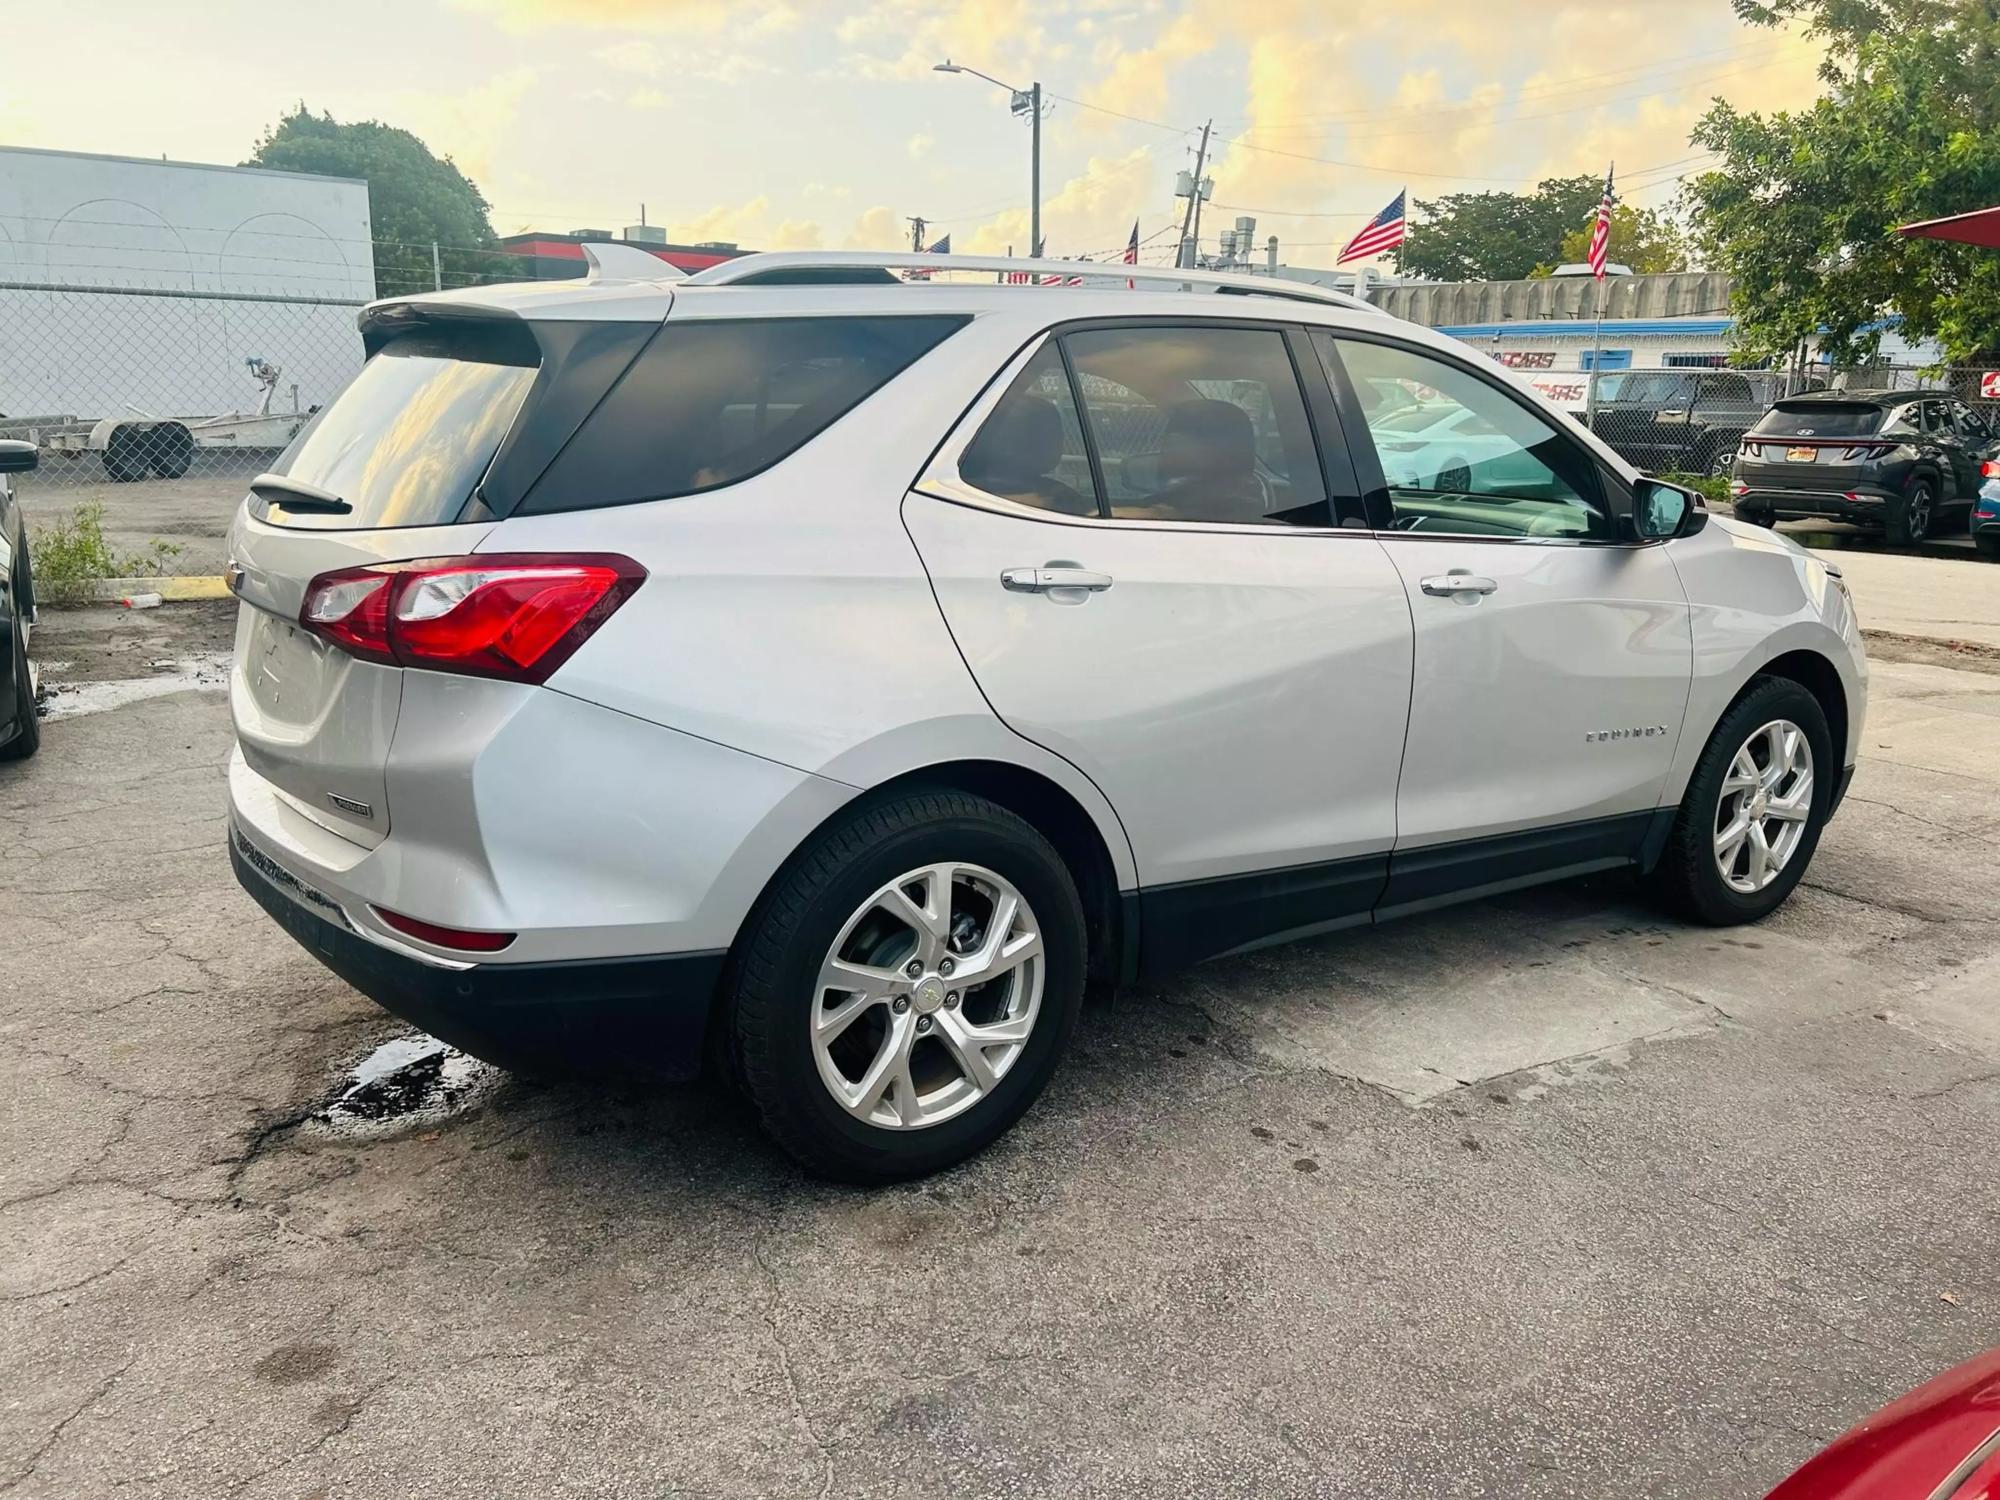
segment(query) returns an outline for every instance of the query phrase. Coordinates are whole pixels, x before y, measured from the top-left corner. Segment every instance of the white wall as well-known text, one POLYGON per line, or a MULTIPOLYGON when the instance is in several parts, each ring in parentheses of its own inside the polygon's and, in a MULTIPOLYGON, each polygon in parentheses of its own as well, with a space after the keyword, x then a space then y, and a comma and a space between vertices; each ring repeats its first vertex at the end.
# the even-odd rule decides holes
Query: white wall
POLYGON ((0 403, 5 415, 115 416, 131 405, 162 415, 204 415, 252 407, 258 392, 243 362, 253 355, 284 367, 278 406, 288 406, 295 382, 302 406, 325 402, 359 368, 362 353, 353 306, 312 305, 307 299, 357 304, 375 296, 367 184, 357 180, 72 153, 0 148, 0 403), (91 287, 125 292, 224 293, 270 299, 250 301, 211 296, 111 295, 91 287))

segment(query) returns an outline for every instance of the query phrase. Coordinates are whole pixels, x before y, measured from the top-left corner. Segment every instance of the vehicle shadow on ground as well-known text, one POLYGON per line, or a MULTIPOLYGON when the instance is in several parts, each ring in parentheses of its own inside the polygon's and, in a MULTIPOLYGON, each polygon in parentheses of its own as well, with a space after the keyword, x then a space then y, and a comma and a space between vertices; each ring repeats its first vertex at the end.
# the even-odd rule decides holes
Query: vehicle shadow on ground
MULTIPOLYGON (((1433 1104, 1480 1079, 1632 1040, 1668 1035, 1706 1021, 1694 1006, 1671 1009, 1633 985, 1621 1019, 1617 975, 1569 1004, 1590 1011, 1579 1031, 1536 1001, 1541 992, 1570 987, 1595 939, 1660 944, 1668 927, 1632 879, 1612 874, 1213 962, 1156 984, 1089 993, 1064 1065, 1030 1114, 977 1159, 926 1180, 948 1192, 961 1183, 1010 1192, 1047 1173, 1049 1157, 1103 1157, 1094 1170, 1109 1170, 1145 1128, 1201 1096, 1221 1099, 1251 1080, 1298 1073, 1370 1111, 1433 1104)), ((809 1177, 761 1134, 752 1109, 720 1075, 674 1086, 618 1077, 515 1077, 452 1055, 419 1034, 397 1029, 370 1058, 418 1056, 414 1075, 388 1078, 389 1105, 376 1111, 350 1073, 323 1096, 292 1144, 309 1151, 335 1146, 450 1149, 474 1175, 467 1187, 521 1193, 524 1184, 488 1182, 488 1173, 559 1183, 564 1199, 591 1198, 612 1218, 704 1203, 749 1208, 853 1192, 809 1177), (364 1094, 358 1115, 345 1105, 358 1086, 364 1094)))

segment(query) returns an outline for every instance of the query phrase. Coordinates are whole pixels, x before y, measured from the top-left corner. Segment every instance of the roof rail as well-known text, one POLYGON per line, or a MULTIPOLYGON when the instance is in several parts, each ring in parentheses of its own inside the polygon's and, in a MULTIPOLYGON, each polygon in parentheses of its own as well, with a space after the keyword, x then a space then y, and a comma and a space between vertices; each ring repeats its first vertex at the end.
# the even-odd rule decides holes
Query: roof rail
POLYGON ((970 271, 1050 277, 1145 283, 1158 289, 1173 285, 1189 291, 1206 290, 1218 294, 1251 295, 1320 303, 1388 315, 1362 298, 1309 283, 1276 277, 1107 262, 908 252, 831 251, 790 251, 747 254, 697 272, 684 283, 691 287, 755 284, 764 280, 790 279, 787 273, 885 270, 970 271))

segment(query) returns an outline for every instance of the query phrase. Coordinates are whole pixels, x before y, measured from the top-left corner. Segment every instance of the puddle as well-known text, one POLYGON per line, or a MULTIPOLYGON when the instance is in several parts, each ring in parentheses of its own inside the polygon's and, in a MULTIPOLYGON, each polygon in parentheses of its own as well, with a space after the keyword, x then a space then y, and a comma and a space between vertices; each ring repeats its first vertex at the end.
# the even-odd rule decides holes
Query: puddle
POLYGON ((154 673, 149 677, 74 683, 49 681, 48 674, 69 664, 50 662, 42 663, 41 718, 52 721, 108 711, 148 699, 189 691, 224 691, 228 688, 231 659, 230 653, 202 653, 190 657, 148 662, 154 673))
POLYGON ((324 1131, 347 1137, 389 1134, 413 1125, 437 1123, 478 1105, 498 1086, 501 1071, 422 1033, 410 1033, 383 1043, 354 1066, 312 1118, 324 1131))

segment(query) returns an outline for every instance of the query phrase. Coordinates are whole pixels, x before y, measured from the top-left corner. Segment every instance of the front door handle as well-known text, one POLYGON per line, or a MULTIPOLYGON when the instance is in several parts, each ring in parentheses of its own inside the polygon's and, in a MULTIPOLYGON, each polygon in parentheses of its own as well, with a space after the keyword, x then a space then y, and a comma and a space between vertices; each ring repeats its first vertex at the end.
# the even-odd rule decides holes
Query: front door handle
POLYGON ((1446 597, 1462 594, 1488 595, 1496 591, 1498 584, 1493 578, 1461 572, 1454 572, 1444 575, 1424 578, 1420 582, 1421 591, 1428 595, 1446 597))
POLYGON ((1001 583, 1009 591, 1043 593, 1055 590, 1070 589, 1099 592, 1109 589, 1114 581, 1110 575, 1073 566, 1052 565, 1039 568, 1009 568, 1001 573, 1001 583))

